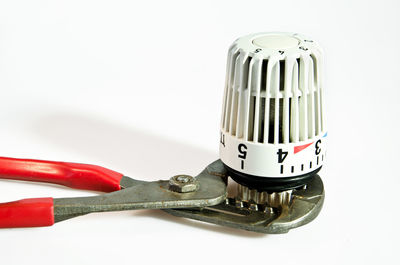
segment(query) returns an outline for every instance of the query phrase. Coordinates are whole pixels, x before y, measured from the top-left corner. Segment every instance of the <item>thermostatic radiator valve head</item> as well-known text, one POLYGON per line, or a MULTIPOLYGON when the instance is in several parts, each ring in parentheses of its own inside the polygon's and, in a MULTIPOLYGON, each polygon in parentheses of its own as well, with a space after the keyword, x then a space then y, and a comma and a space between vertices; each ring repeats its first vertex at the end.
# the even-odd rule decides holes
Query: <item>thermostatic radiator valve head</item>
POLYGON ((321 65, 322 57, 321 50, 313 39, 294 33, 259 33, 250 35, 237 39, 229 49, 221 124, 220 147, 220 158, 227 168, 230 176, 241 185, 260 191, 274 192, 288 190, 304 186, 321 168, 326 158, 326 138, 327 134, 323 101, 324 97, 321 76, 321 65))

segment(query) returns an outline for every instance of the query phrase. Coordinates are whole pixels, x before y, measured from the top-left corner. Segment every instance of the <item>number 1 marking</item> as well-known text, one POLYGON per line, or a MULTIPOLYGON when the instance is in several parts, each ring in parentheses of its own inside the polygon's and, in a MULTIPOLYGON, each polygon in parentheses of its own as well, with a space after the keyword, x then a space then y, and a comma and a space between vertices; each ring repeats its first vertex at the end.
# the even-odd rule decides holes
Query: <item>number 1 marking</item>
POLYGON ((221 131, 220 138, 220 142, 225 148, 225 136, 221 131))

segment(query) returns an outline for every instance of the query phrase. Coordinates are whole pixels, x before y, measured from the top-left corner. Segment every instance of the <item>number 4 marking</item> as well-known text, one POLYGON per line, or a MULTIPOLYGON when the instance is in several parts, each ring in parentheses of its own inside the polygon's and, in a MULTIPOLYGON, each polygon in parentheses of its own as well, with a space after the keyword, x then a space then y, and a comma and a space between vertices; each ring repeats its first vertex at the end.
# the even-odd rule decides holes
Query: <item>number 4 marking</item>
POLYGON ((282 163, 286 158, 288 154, 288 153, 286 150, 285 152, 281 149, 279 149, 277 153, 278 157, 278 163, 282 163))

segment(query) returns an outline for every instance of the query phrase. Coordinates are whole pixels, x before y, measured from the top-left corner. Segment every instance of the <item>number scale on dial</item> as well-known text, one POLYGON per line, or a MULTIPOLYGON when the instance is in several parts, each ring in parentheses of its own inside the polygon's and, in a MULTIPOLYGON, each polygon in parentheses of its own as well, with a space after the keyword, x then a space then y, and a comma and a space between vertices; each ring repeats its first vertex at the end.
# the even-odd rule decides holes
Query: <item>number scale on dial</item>
POLYGON ((326 140, 327 132, 321 138, 312 139, 305 144, 299 145, 295 143, 287 144, 281 144, 278 146, 272 144, 268 145, 250 142, 244 143, 238 139, 221 131, 221 137, 220 142, 221 148, 226 149, 225 152, 221 152, 223 161, 228 161, 232 168, 240 172, 257 176, 279 177, 286 176, 293 176, 305 174, 313 171, 322 166, 326 153, 326 140), (268 167, 264 166, 268 164, 268 167))

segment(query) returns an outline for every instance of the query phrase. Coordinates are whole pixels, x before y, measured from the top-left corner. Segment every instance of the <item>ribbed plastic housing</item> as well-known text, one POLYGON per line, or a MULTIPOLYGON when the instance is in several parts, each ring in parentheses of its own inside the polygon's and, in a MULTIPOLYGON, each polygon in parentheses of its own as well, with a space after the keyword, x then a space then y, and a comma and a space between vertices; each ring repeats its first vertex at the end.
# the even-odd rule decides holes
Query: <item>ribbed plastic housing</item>
POLYGON ((298 53, 285 54, 275 53, 265 55, 246 50, 240 47, 239 43, 235 42, 229 50, 226 83, 224 97, 222 121, 221 127, 227 133, 238 138, 261 143, 294 143, 310 139, 324 132, 324 122, 321 79, 321 72, 319 68, 321 58, 319 50, 313 47, 306 50, 299 49, 298 53))
POLYGON ((322 80, 321 76, 322 54, 320 47, 311 39, 294 33, 257 33, 237 39, 229 49, 227 65, 226 83, 223 101, 223 106, 221 124, 221 135, 220 156, 226 166, 241 173, 262 177, 270 177, 277 178, 299 176, 312 172, 321 167, 324 159, 325 149, 326 126, 324 110, 322 80))

